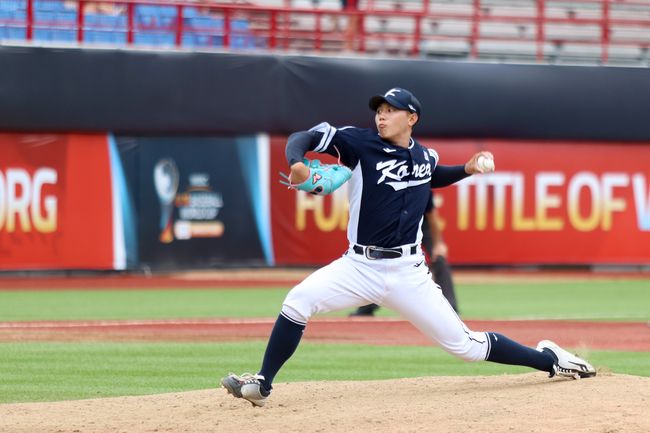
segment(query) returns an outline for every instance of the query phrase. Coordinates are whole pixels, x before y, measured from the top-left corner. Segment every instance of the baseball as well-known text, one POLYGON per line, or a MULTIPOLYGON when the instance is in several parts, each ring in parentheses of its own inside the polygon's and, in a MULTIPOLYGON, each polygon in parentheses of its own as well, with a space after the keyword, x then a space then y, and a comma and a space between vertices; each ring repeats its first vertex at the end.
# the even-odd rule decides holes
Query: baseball
POLYGON ((477 160, 477 165, 479 168, 484 173, 493 172, 495 168, 494 160, 485 156, 480 156, 477 160))

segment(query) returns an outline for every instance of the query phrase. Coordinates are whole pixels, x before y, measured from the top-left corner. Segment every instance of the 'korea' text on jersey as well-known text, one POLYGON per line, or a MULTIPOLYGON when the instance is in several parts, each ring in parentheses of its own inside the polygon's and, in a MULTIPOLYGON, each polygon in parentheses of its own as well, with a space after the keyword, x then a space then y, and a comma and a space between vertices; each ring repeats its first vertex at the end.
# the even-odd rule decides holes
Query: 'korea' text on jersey
POLYGON ((438 162, 438 154, 433 150, 424 147, 411 138, 408 148, 400 147, 382 139, 375 130, 352 127, 336 128, 327 123, 322 123, 309 130, 312 140, 312 150, 336 156, 340 153, 342 163, 354 170, 349 184, 350 220, 348 226, 348 239, 351 244, 369 245, 389 248, 408 245, 419 245, 422 239, 421 227, 426 206, 430 195, 431 181, 438 162))

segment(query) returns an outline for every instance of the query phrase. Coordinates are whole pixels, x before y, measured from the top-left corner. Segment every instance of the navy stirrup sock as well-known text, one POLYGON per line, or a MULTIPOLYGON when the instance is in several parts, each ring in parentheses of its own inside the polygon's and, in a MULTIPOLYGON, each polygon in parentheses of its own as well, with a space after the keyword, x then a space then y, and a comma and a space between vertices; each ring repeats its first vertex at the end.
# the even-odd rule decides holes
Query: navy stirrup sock
POLYGON ((268 342, 264 356, 261 371, 258 373, 266 378, 261 382, 266 391, 270 391, 272 387, 271 385, 275 376, 282 366, 293 354, 298 346, 306 325, 301 325, 291 321, 280 314, 276 321, 268 342))
POLYGON ((503 364, 527 366, 541 371, 552 372, 555 361, 549 353, 539 351, 522 345, 500 334, 489 332, 487 334, 490 340, 491 347, 487 359, 489 361, 503 364))

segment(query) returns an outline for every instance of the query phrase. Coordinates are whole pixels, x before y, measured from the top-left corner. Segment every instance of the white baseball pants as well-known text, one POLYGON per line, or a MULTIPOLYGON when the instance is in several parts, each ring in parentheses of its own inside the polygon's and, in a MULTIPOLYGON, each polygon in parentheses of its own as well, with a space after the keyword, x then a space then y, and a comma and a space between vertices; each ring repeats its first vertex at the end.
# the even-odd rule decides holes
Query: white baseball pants
POLYGON ((289 292, 283 304, 282 315, 297 323, 306 324, 312 315, 351 308, 373 303, 392 309, 408 320, 424 334, 448 352, 467 361, 480 361, 486 359, 489 351, 489 339, 485 332, 475 332, 468 329, 444 297, 438 285, 433 282, 423 255, 418 248, 418 253, 397 258, 372 260, 349 249, 344 256, 313 273, 289 292))

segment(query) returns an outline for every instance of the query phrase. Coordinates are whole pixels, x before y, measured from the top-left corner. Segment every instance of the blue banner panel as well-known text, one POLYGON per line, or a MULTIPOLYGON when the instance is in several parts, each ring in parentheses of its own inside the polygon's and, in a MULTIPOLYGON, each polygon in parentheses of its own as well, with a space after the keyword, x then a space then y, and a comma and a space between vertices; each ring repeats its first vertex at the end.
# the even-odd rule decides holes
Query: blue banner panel
POLYGON ((201 137, 135 137, 117 136, 116 142, 122 159, 128 186, 136 207, 140 266, 147 266, 153 269, 178 269, 232 266, 237 265, 266 265, 266 260, 258 230, 258 220, 241 162, 243 149, 249 154, 257 149, 256 136, 225 138, 201 137))

